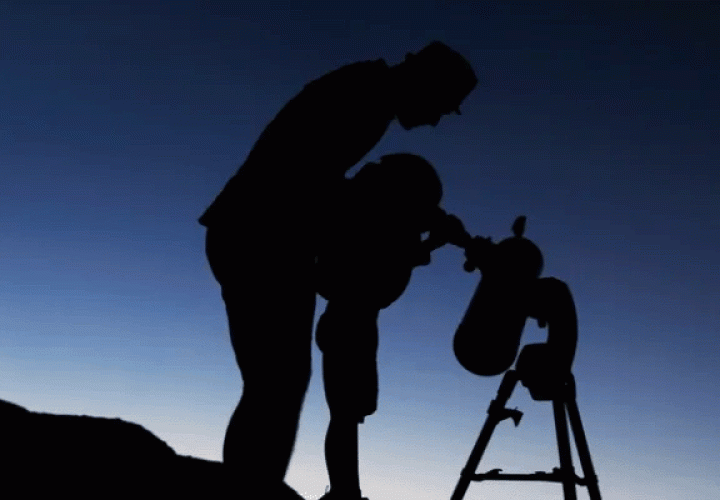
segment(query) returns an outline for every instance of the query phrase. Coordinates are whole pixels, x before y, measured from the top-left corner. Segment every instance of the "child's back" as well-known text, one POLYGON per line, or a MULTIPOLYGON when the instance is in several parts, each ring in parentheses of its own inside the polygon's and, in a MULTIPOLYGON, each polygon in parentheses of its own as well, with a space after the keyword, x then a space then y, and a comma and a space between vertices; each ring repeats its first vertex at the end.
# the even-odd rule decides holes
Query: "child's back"
POLYGON ((429 229, 430 219, 438 208, 442 192, 440 181, 432 166, 419 156, 407 154, 384 155, 379 164, 371 163, 363 167, 356 176, 346 182, 346 188, 339 196, 339 208, 327 230, 325 243, 319 253, 317 271, 319 293, 328 300, 348 301, 378 310, 385 308, 398 299, 407 286, 413 268, 427 261, 427 253, 422 244, 422 233, 429 229))

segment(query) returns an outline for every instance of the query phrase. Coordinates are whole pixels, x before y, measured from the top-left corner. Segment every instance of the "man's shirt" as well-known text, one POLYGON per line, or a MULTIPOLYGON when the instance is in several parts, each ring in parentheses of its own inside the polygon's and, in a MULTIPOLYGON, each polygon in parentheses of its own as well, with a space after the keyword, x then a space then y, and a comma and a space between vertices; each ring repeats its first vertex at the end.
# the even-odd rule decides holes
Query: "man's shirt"
POLYGON ((390 67, 382 60, 355 63, 342 67, 311 82, 281 110, 265 129, 253 147, 244 163, 201 217, 199 222, 207 227, 236 223, 239 218, 254 217, 249 213, 280 216, 284 214, 295 221, 312 220, 323 207, 328 194, 342 183, 345 172, 359 162, 380 140, 395 116, 391 95, 390 67))

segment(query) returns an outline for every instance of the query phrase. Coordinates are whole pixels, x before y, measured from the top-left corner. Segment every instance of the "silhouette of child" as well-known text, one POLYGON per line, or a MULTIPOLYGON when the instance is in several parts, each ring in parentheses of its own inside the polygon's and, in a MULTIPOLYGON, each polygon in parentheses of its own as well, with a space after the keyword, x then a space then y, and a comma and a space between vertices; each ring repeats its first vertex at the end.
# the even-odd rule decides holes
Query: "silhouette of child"
POLYGON ((413 267, 430 263, 430 251, 448 242, 447 231, 448 223, 459 224, 459 220, 446 214, 438 206, 442 196, 442 185, 433 167, 421 157, 409 154, 395 154, 382 157, 379 163, 367 163, 337 194, 337 210, 325 231, 326 237, 318 253, 317 269, 318 291, 328 302, 316 328, 316 341, 323 354, 323 377, 330 418, 325 444, 326 461, 331 489, 321 500, 361 500, 358 465, 358 424, 377 410, 378 378, 376 359, 378 344, 377 319, 380 311, 399 298, 408 285, 413 267), (431 236, 422 241, 422 234, 428 230, 431 236))

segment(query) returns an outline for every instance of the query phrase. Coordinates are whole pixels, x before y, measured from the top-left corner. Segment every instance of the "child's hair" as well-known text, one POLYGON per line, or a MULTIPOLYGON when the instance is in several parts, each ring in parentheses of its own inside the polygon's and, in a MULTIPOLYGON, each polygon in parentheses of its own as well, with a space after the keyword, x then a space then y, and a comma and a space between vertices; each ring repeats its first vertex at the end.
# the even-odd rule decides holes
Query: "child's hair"
POLYGON ((382 156, 378 163, 369 163, 362 167, 353 178, 359 188, 381 199, 395 203, 420 203, 426 206, 435 206, 440 203, 443 193, 441 182, 433 166, 426 160, 420 156, 408 153, 396 153, 382 156))

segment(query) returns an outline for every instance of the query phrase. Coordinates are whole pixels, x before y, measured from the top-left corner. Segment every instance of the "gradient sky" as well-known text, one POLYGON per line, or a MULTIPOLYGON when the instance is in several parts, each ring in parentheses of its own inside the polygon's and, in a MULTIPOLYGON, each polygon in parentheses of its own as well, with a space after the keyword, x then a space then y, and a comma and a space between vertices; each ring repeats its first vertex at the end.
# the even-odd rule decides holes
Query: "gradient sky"
MULTIPOLYGON (((180 453, 219 461, 225 426, 243 387, 229 343, 223 303, 204 256, 204 230, 196 220, 242 162, 265 125, 305 83, 347 63, 382 58, 392 65, 436 38, 469 58, 481 81, 462 107, 462 115, 445 117, 438 126, 405 131, 395 123, 365 161, 402 150, 423 155, 437 167, 445 186, 444 208, 458 215, 471 233, 504 239, 516 215, 528 215, 527 235, 545 252, 545 274, 568 282, 576 301, 581 329, 575 365, 579 405, 604 498, 635 500, 711 500, 720 490, 719 369, 720 295, 720 77, 719 4, 602 3, 332 2, 83 2, 0 1, 0 397, 36 411, 118 417, 144 425, 180 453)), ((462 251, 446 247, 435 253, 431 267, 417 269, 407 293, 381 316, 379 411, 361 427, 361 483, 369 499, 449 499, 501 377, 481 378, 464 371, 452 355, 452 337, 480 277, 462 271, 462 251)), ((480 469, 502 468, 510 472, 549 470, 557 465, 550 405, 533 401, 519 388, 509 404, 526 412, 518 429, 506 421, 498 427, 480 469)), ((317 350, 313 349, 315 368, 287 481, 310 500, 323 494, 328 483, 322 449, 327 416, 317 350)), ((472 484, 467 497, 561 499, 559 484, 499 483, 472 484)), ((543 341, 544 332, 529 324, 523 342, 543 341)))

